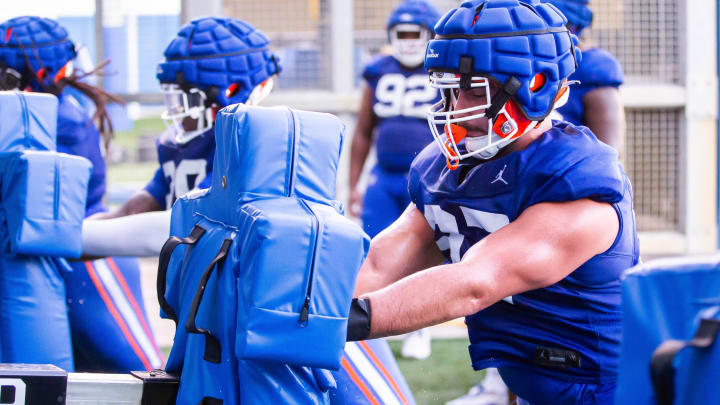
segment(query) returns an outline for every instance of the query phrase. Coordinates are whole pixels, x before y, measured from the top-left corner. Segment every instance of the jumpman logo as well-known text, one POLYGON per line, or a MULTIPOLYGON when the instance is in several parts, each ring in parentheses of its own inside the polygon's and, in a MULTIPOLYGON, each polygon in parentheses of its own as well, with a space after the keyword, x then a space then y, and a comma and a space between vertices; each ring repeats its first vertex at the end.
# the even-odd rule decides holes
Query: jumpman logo
POLYGON ((500 181, 507 185, 508 185, 507 181, 502 177, 507 165, 504 165, 503 167, 492 182, 489 184, 494 184, 495 182, 500 181))

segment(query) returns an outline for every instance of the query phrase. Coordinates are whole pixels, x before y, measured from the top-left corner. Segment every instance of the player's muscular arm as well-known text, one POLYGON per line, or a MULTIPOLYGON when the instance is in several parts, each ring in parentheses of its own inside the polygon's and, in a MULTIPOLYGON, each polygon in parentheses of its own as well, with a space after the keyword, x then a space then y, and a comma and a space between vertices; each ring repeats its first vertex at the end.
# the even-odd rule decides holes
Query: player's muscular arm
POLYGON ((356 208, 360 202, 360 197, 356 190, 357 184, 362 173, 363 166, 365 162, 371 146, 372 140, 372 132, 375 125, 376 118, 373 112, 372 107, 373 90, 367 85, 362 93, 361 106, 358 114, 357 123, 351 145, 349 184, 351 196, 350 207, 351 214, 356 216, 360 214, 356 208))
POLYGON ((372 240, 368 256, 360 271, 356 285, 355 295, 377 290, 417 271, 442 263, 444 258, 434 241, 434 233, 421 213, 412 202, 399 218, 390 226, 381 232, 372 240))
POLYGON ((597 137, 601 141, 616 149, 618 152, 622 152, 625 127, 624 109, 617 88, 611 87, 601 87, 590 91, 583 97, 584 119, 585 123, 597 137))
POLYGON ((551 285, 561 280, 590 258, 608 249, 616 238, 619 228, 619 221, 616 212, 609 204, 584 199, 571 202, 537 204, 524 211, 515 221, 493 233, 469 249, 459 263, 438 266, 416 273, 380 290, 360 296, 370 300, 371 314, 370 338, 400 334, 475 313, 508 296, 551 285))
POLYGON ((160 211, 164 209, 147 191, 143 190, 137 192, 118 209, 112 212, 97 213, 89 218, 93 219, 109 219, 146 212, 156 211, 160 211))

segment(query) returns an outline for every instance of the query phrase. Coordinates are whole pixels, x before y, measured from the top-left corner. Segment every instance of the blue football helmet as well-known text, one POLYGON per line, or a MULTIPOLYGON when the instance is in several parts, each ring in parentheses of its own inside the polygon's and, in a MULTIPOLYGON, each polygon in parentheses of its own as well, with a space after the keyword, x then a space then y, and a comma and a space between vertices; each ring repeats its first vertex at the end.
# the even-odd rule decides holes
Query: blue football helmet
POLYGON ((427 43, 434 34, 434 26, 440 16, 436 8, 424 0, 406 0, 397 7, 389 16, 386 27, 390 43, 393 49, 393 55, 402 65, 413 68, 419 66, 423 63, 425 50, 427 43))
POLYGON ((67 31, 54 20, 35 16, 24 16, 10 19, 0 25, 0 78, 4 89, 24 89, 28 87, 35 91, 48 91, 51 85, 72 73, 73 66, 72 62, 77 54, 74 44, 69 38, 67 31))
POLYGON ((428 121, 434 137, 447 159, 449 168, 456 168, 460 160, 472 156, 488 159, 496 155, 504 147, 541 123, 553 110, 566 102, 569 93, 567 79, 575 70, 582 54, 576 47, 578 38, 566 28, 567 20, 554 6, 533 0, 527 2, 515 0, 471 0, 448 12, 435 26, 436 38, 428 43, 424 66, 429 70, 431 85, 441 90, 442 99, 428 110, 428 121), (460 90, 470 90, 484 96, 484 104, 456 110, 460 90), (487 135, 466 138, 467 132, 462 123, 486 116, 488 120, 487 135), (498 89, 495 95, 491 94, 491 83, 498 89), (457 146, 465 138, 464 149, 457 146), (444 129, 444 134, 439 133, 438 126, 444 129))
POLYGON ((165 100, 166 110, 161 116, 168 127, 175 132, 175 138, 178 143, 184 143, 213 127, 215 112, 220 108, 237 103, 256 105, 273 89, 276 75, 281 71, 278 59, 268 47, 269 41, 265 35, 244 21, 228 18, 207 17, 194 20, 181 28, 164 52, 165 61, 158 65, 157 75, 165 100))
POLYGON ((555 6, 564 14, 568 21, 568 28, 574 33, 579 36, 584 28, 588 27, 592 24, 593 14, 592 10, 588 6, 589 0, 541 0, 544 2, 549 3, 555 6))

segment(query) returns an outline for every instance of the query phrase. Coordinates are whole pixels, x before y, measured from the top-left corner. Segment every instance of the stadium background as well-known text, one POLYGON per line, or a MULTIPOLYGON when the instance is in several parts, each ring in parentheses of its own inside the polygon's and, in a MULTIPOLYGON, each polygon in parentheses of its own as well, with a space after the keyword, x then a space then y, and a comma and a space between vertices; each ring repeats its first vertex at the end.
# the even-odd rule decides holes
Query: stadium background
MULTIPOLYGON (((33 0, 0 6, 0 19, 36 13, 56 19, 69 30, 72 40, 85 45, 93 59, 113 59, 108 74, 100 79, 107 90, 122 95, 128 102, 127 107, 114 107, 112 114, 120 133, 109 159, 115 164, 110 167, 109 194, 110 202, 122 200, 149 179, 155 167, 152 141, 163 127, 158 118, 162 107, 155 71, 165 46, 183 22, 202 15, 223 14, 247 20, 270 36, 272 48, 279 54, 283 68, 278 88, 265 104, 285 104, 296 108, 337 113, 346 123, 351 137, 362 84, 359 76, 365 63, 386 45, 385 21, 389 13, 401 0, 153 0, 75 0, 71 2, 33 0)), ((627 123, 623 161, 634 186, 636 218, 641 237, 641 253, 644 257, 715 252, 718 248, 718 50, 718 2, 711 0, 590 0, 595 17, 592 29, 584 34, 595 45, 611 51, 622 63, 626 80, 621 89, 627 123)), ((343 155, 338 183, 339 200, 347 197, 348 151, 343 155)), ((441 12, 460 4, 458 0, 433 0, 441 12)), ((162 340, 169 341, 169 324, 155 323, 162 340)), ((153 262, 147 262, 147 279, 152 283, 153 262)))

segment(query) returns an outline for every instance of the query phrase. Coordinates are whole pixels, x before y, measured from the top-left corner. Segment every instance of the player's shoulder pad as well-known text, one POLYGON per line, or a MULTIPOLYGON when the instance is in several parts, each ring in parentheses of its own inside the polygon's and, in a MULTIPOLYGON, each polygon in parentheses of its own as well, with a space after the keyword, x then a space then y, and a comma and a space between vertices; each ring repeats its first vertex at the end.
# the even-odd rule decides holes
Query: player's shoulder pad
POLYGON ((393 63, 396 63, 394 58, 390 55, 378 55, 374 59, 368 63, 363 71, 362 75, 365 80, 369 82, 375 81, 379 79, 393 63))
POLYGON ((574 125, 567 122, 553 121, 553 127, 539 139, 531 144, 520 156, 523 160, 521 177, 525 183, 534 185, 526 197, 530 199, 528 205, 544 202, 558 202, 571 201, 588 198, 598 201, 611 203, 620 202, 626 191, 626 176, 619 162, 618 155, 614 149, 598 140, 587 127, 574 125))
POLYGON ((607 86, 618 87, 623 83, 624 77, 623 71, 621 66, 617 59, 609 52, 600 48, 593 48, 583 52, 583 59, 573 79, 580 80, 581 86, 592 87, 600 87, 607 86))

